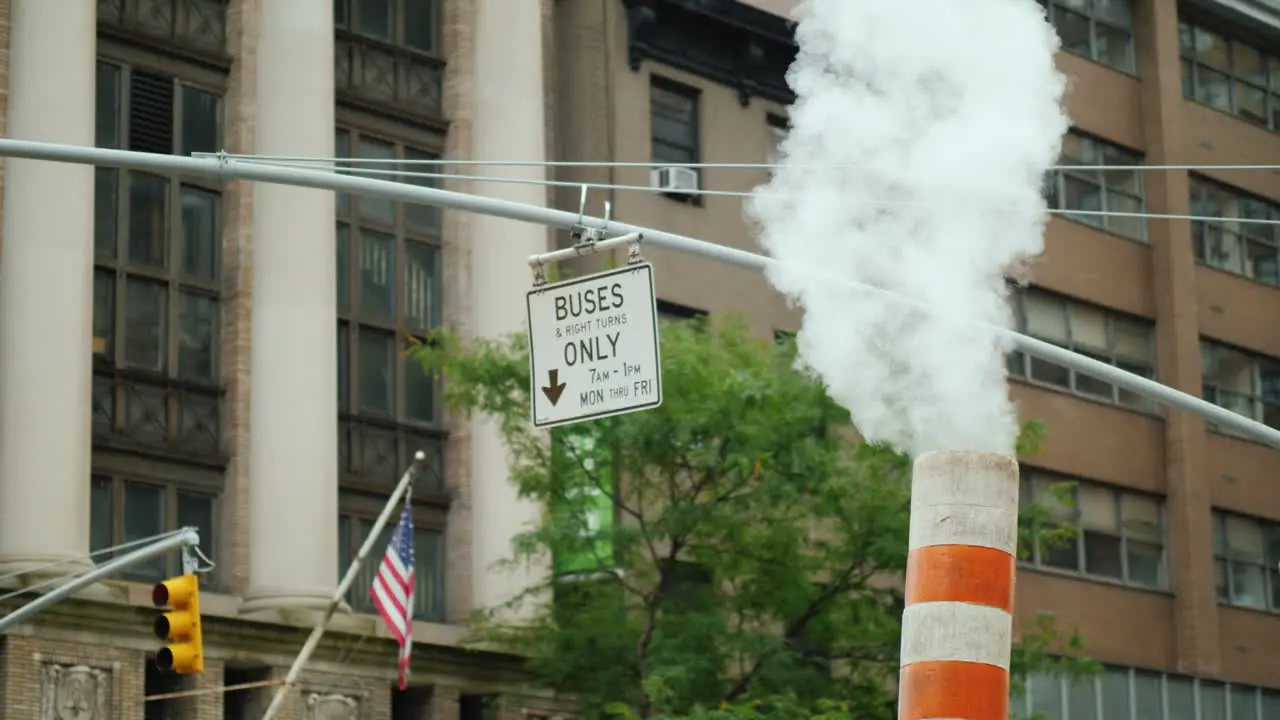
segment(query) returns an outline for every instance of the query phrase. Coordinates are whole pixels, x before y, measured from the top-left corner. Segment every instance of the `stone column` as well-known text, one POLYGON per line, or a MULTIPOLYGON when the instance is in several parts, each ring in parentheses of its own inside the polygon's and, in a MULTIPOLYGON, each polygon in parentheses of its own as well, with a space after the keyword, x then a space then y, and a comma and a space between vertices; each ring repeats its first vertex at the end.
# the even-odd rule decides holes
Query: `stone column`
MULTIPOLYGON (((244 613, 292 607, 314 607, 327 601, 337 583, 337 406, 335 252, 335 197, 330 191, 261 183, 254 185, 252 273, 250 455, 250 575, 244 613)), ((333 0, 272 0, 258 3, 256 153, 327 158, 334 156, 333 0)))
MULTIPOLYGON (((48 561, 86 555, 89 549, 89 488, 91 449, 93 167, 32 160, 5 159, 3 241, 0 253, 0 458, 0 573, 48 561)), ((8 137, 93 147, 95 131, 96 4, 94 0, 12 0, 8 84, 8 137)))
MULTIPOLYGON (((546 124, 542 11, 540 1, 477 0, 474 32, 473 123, 472 157, 476 160, 546 160, 546 124)), ((511 535, 539 519, 539 506, 519 498, 509 478, 507 452, 494 422, 479 417, 473 422, 471 447, 472 551, 473 604, 479 607, 492 606, 509 599, 538 580, 540 569, 495 573, 493 563, 511 556, 511 535)), ((547 250, 548 231, 543 226, 478 215, 471 222, 472 329, 476 337, 495 337, 521 330, 526 322, 525 294, 533 281, 526 257, 547 250)), ((473 193, 545 207, 549 193, 544 185, 532 184, 473 182, 473 193)), ((543 180, 547 176, 545 167, 485 167, 476 174, 543 180)))
MULTIPOLYGON (((1165 410, 1166 475, 1167 479, 1166 532, 1170 567, 1178 569, 1170 578, 1174 593, 1178 672, 1217 675, 1220 663, 1210 492, 1204 424, 1199 416, 1176 410, 1165 410)), ((1203 389, 1196 293, 1196 266, 1189 222, 1148 219, 1148 233, 1153 252, 1156 310, 1157 380, 1199 398, 1203 389)), ((1148 165, 1183 165, 1187 162, 1176 4, 1148 0, 1137 4, 1137 51, 1148 165)), ((1163 214, 1186 215, 1190 213, 1189 180, 1186 170, 1144 173, 1148 212, 1163 214)))

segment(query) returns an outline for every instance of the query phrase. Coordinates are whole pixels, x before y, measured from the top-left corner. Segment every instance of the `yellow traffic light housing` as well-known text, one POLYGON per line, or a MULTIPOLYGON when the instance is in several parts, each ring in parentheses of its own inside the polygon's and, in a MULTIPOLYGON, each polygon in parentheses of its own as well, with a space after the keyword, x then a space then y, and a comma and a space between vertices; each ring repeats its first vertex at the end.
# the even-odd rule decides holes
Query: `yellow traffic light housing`
POLYGON ((162 671, 170 671, 180 674, 201 674, 204 670, 198 579, 193 573, 168 579, 154 586, 152 593, 153 604, 158 608, 168 607, 172 609, 156 619, 154 629, 157 637, 171 643, 156 653, 156 665, 162 671))

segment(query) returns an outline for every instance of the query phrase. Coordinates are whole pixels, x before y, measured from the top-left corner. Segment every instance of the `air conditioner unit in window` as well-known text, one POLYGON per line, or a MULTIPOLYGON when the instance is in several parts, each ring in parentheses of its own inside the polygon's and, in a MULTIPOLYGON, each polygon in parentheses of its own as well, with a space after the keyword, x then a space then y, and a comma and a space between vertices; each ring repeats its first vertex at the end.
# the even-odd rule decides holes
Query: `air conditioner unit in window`
POLYGON ((651 172, 651 185, 666 195, 679 198, 689 198, 699 189, 698 173, 694 169, 687 167, 655 167, 651 172))

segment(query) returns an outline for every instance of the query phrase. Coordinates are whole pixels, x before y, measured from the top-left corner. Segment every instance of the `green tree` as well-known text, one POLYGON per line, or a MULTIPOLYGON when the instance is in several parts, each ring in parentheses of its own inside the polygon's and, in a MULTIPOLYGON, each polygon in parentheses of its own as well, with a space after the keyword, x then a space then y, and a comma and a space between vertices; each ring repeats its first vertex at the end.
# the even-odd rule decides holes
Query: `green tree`
MULTIPOLYGON (((530 383, 526 335, 465 345, 445 331, 414 351, 427 370, 447 375, 446 400, 456 411, 485 413, 497 418, 512 455, 512 479, 522 494, 549 509, 540 526, 515 538, 511 564, 554 556, 554 577, 512 602, 533 606, 528 621, 499 621, 500 607, 476 613, 474 639, 526 655, 539 680, 582 700, 588 716, 738 716, 892 718, 895 699, 886 686, 896 676, 908 528, 910 461, 886 446, 851 441, 849 414, 829 398, 821 382, 796 367, 794 345, 760 340, 738 319, 708 325, 700 321, 665 323, 661 334, 665 402, 657 409, 558 428, 549 441, 528 422, 530 383)), ((1079 637, 1060 637, 1047 622, 1021 638, 1014 656, 1016 679, 1027 671, 1078 673, 1094 671, 1092 662, 1079 658, 1079 637)), ((1042 509, 1032 505, 1023 511, 1021 543, 1056 542, 1072 531, 1055 525, 1042 509)), ((1033 423, 1022 433, 1021 450, 1034 450, 1043 430, 1033 423)))

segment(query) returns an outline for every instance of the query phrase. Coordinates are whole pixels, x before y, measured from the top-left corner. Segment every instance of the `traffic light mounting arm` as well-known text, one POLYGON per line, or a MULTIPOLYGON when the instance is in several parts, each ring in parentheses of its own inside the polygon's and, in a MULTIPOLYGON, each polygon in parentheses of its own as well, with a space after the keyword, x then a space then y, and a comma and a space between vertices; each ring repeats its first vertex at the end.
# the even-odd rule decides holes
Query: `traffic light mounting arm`
POLYGON ((127 568, 153 559, 178 548, 184 549, 184 570, 188 567, 187 562, 194 562, 193 552, 188 551, 199 546, 199 532, 194 527, 187 527, 178 532, 104 563, 50 592, 37 598, 24 606, 0 618, 0 634, 17 624, 82 589, 102 580, 112 577, 127 568))

